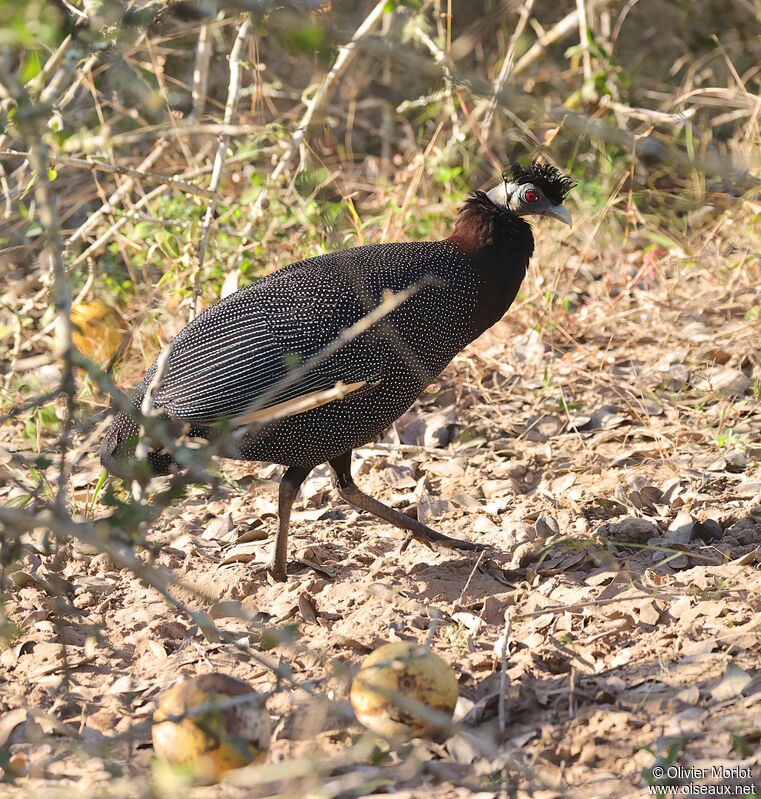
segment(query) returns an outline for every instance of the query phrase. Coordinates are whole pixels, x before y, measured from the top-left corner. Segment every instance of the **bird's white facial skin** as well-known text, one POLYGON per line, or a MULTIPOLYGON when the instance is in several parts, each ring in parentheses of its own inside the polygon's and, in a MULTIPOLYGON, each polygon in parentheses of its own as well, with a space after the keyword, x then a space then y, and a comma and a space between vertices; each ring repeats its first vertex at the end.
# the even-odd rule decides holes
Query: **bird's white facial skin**
POLYGON ((547 199, 539 187, 530 183, 519 184, 508 181, 499 184, 487 192, 487 196, 495 205, 509 211, 517 216, 540 215, 549 216, 570 226, 572 225, 571 215, 563 204, 554 205, 547 199))

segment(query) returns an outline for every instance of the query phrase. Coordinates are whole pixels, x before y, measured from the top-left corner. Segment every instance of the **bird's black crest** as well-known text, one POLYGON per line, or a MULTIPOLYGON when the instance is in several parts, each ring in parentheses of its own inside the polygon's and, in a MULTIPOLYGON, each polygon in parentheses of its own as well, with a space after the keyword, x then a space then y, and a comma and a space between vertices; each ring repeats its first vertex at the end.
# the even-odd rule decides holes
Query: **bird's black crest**
POLYGON ((532 183, 540 188, 547 198, 554 204, 561 204, 572 188, 576 185, 576 181, 572 178, 564 175, 554 166, 547 164, 541 164, 534 159, 527 168, 515 163, 511 168, 510 175, 506 170, 503 174, 503 179, 507 180, 511 177, 512 181, 520 185, 527 183, 532 183))

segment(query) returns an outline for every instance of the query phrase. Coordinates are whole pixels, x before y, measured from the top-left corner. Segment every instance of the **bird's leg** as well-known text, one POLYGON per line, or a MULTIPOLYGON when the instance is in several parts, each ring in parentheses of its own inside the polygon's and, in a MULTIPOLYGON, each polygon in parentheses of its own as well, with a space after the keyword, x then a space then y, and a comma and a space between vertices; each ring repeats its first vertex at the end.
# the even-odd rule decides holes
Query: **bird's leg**
POLYGON ((483 546, 475 543, 447 536, 429 527, 421 522, 385 505, 361 491, 352 479, 350 466, 351 450, 328 462, 334 471, 336 488, 342 498, 360 510, 366 511, 397 527, 409 531, 413 538, 429 546, 436 544, 451 548, 467 550, 481 550, 483 546))
POLYGON ((278 528, 273 556, 268 567, 274 579, 280 582, 285 582, 287 578, 287 544, 291 512, 292 506, 298 494, 300 487, 311 471, 311 468, 300 466, 291 466, 286 471, 280 483, 279 490, 278 517, 278 528))

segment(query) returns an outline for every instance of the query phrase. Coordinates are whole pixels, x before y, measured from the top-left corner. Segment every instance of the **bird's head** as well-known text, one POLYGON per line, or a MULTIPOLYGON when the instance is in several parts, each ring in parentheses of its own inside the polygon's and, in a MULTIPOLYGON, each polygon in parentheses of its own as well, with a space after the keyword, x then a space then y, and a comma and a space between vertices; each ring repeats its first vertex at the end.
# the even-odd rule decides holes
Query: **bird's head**
POLYGON ((550 216, 570 226, 572 222, 571 215, 563 204, 565 197, 575 184, 573 179, 564 175, 553 166, 532 161, 528 168, 516 165, 502 173, 502 182, 485 194, 494 205, 517 216, 539 215, 550 216))

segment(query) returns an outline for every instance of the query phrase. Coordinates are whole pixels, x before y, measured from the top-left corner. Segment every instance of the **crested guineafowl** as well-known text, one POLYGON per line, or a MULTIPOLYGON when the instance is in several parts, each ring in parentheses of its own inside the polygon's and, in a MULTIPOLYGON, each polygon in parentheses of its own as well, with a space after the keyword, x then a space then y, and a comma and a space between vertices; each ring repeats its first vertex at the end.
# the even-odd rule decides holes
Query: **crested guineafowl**
MULTIPOLYGON (((405 530, 422 542, 466 549, 477 548, 473 543, 450 538, 364 494, 351 479, 351 451, 375 439, 403 414, 460 350, 500 319, 516 297, 535 245, 526 216, 545 215, 571 225, 571 216, 562 203, 574 182, 551 166, 534 162, 528 167, 513 167, 490 192, 475 192, 463 205, 451 235, 444 241, 372 245, 331 253, 294 263, 220 301, 190 323, 172 341, 152 393, 153 405, 166 418, 180 420, 190 435, 219 443, 222 456, 239 459, 271 461, 287 467, 279 489, 279 527, 270 569, 276 579, 285 580, 290 510, 301 484, 316 465, 329 462, 339 494, 351 504, 405 530), (291 409, 290 415, 272 419, 277 406, 291 409)), ((101 449, 101 462, 114 474, 129 475, 140 431, 138 422, 128 413, 118 412, 106 434, 101 449)), ((146 455, 153 474, 168 474, 176 465, 169 452, 153 450, 146 455)), ((133 397, 136 412, 158 369, 154 362, 133 397)))

